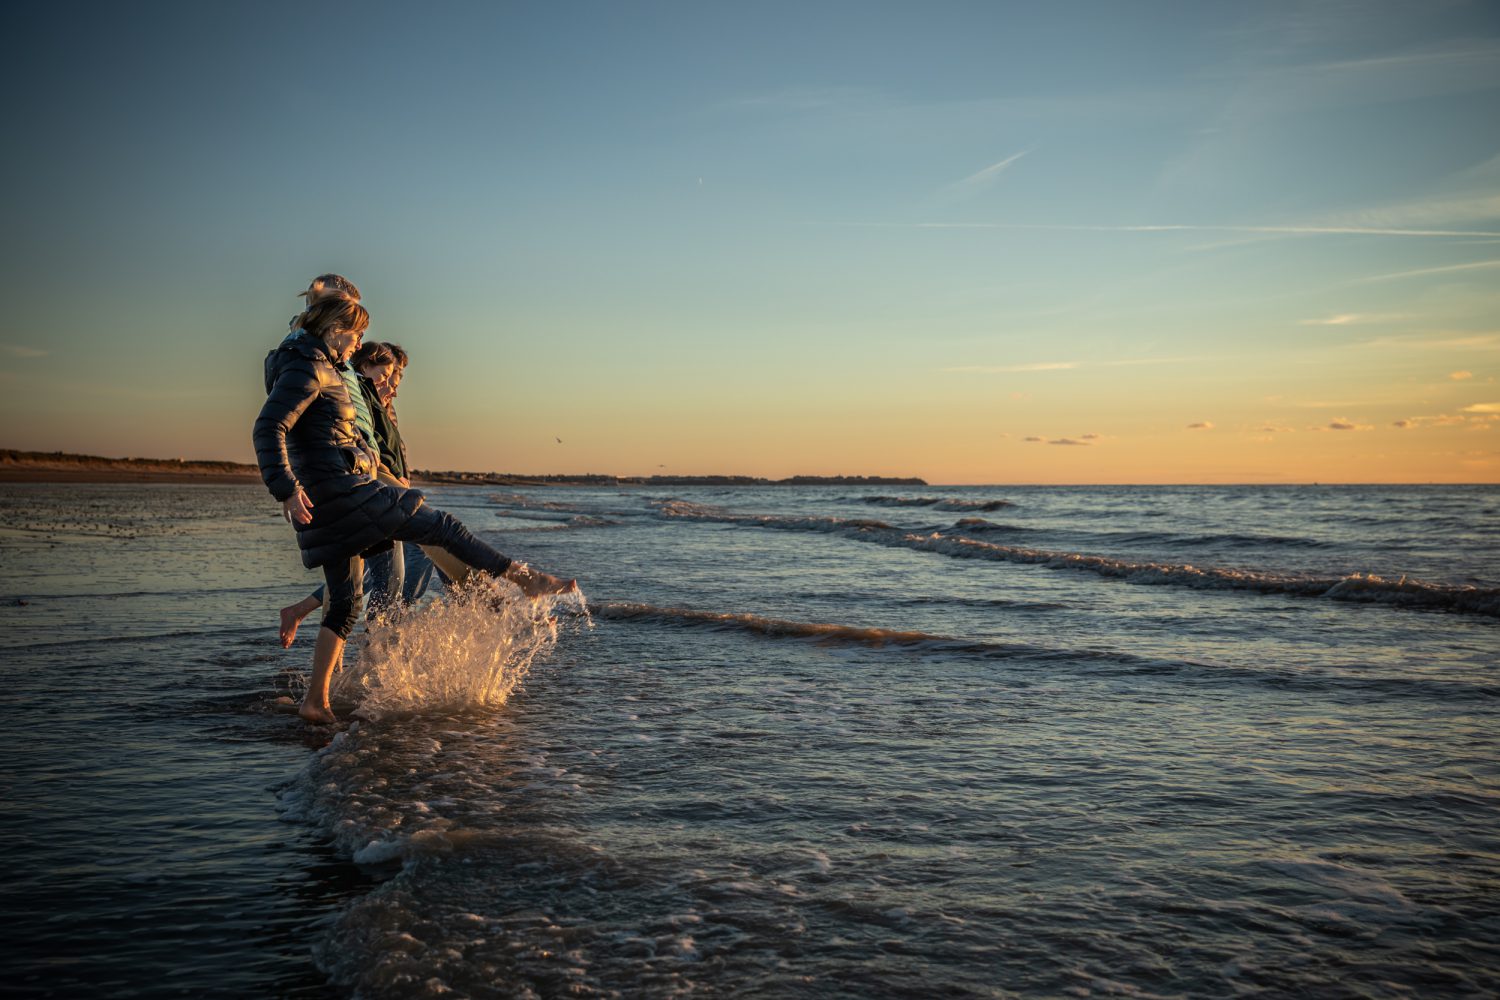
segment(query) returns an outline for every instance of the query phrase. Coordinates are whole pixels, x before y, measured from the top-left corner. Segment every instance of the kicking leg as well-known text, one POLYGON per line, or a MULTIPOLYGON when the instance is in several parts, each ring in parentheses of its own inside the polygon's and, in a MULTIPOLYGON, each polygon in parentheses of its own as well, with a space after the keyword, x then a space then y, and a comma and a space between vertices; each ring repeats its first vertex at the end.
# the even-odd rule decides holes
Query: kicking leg
POLYGON ((450 581, 461 585, 476 570, 454 555, 435 545, 421 545, 420 549, 437 568, 441 570, 450 581))
POLYGON ((435 563, 457 582, 462 582, 472 571, 476 570, 503 577, 518 585, 526 595, 533 597, 574 591, 578 588, 575 580, 565 580, 530 568, 505 556, 475 536, 458 520, 446 512, 424 506, 394 536, 421 544, 435 563), (433 547, 458 560, 461 565, 451 570, 431 552, 433 547))

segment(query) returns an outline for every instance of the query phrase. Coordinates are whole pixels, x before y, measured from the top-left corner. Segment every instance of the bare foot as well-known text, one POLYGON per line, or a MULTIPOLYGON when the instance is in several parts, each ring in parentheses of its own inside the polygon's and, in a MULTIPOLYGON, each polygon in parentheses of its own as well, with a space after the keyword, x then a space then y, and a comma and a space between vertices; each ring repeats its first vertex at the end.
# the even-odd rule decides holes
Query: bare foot
POLYGON ((337 719, 329 706, 319 706, 303 701, 299 707, 298 714, 303 720, 313 724, 331 724, 336 723, 337 719))
POLYGON ((295 638, 301 622, 317 605, 308 608, 308 597, 300 601, 282 608, 280 612, 280 640, 283 648, 290 648, 295 638))
POLYGON ((519 586, 523 593, 530 597, 537 597, 554 594, 570 593, 579 589, 575 579, 564 580, 558 577, 534 570, 525 564, 520 562, 511 564, 504 576, 519 586))
POLYGON ((280 641, 283 648, 289 648, 294 640, 302 618, 298 613, 298 605, 291 605, 281 608, 280 613, 280 641))

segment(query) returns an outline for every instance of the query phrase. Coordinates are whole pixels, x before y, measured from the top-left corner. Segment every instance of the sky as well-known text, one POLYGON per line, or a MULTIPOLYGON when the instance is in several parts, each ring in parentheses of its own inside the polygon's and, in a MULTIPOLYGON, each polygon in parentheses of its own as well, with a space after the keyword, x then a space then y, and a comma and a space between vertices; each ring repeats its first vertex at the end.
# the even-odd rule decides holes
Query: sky
POLYGON ((400 342, 413 356, 397 405, 415 467, 533 473, 919 476, 933 483, 1500 482, 1500 4, 1493 2, 798 3, 36 4, 7 8, 3 64, 9 150, 0 165, 0 448, 251 461, 250 427, 264 398, 261 368, 314 274, 342 272, 362 287, 375 339, 400 342))

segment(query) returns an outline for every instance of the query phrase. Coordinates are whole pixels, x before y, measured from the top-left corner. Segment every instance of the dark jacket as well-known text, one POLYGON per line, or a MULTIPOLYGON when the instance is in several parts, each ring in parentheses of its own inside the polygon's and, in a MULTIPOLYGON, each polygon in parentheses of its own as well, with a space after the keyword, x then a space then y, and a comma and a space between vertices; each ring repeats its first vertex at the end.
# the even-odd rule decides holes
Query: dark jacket
POLYGON ((292 498, 300 484, 312 503, 312 522, 295 526, 304 565, 310 568, 349 558, 386 542, 423 504, 423 494, 374 482, 367 458, 360 452, 352 402, 345 385, 320 339, 302 333, 283 341, 265 360, 266 401, 254 424, 253 439, 263 480, 278 502, 292 498))
POLYGON ((371 413, 382 464, 399 478, 407 478, 404 444, 401 439, 399 430, 378 395, 373 383, 361 374, 359 380, 371 413))

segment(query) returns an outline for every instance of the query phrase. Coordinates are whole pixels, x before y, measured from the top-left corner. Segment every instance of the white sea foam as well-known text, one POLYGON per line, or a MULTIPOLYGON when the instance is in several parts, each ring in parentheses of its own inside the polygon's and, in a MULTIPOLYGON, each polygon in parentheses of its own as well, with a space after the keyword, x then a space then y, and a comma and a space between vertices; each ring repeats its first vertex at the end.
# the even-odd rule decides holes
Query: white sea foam
POLYGON ((1358 572, 1335 575, 1303 574, 1139 560, 998 544, 954 534, 909 532, 878 521, 846 518, 739 515, 676 500, 658 505, 663 516, 772 529, 827 533, 887 546, 933 552, 953 557, 1041 565, 1051 568, 1085 571, 1135 584, 1183 586, 1192 588, 1248 591, 1464 612, 1500 617, 1500 589, 1426 582, 1402 577, 1394 579, 1358 572))
POLYGON ((509 493, 491 493, 487 498, 500 506, 529 508, 563 512, 574 512, 582 509, 574 505, 552 500, 543 500, 519 494, 509 493))
POLYGON ((542 522, 544 526, 536 528, 514 528, 502 530, 513 531, 561 530, 578 528, 611 526, 618 525, 617 521, 594 515, 579 513, 570 514, 562 513, 535 513, 527 511, 507 510, 503 516, 509 519, 542 522))
MULTIPOLYGON (((766 617, 747 613, 717 612, 622 602, 604 602, 592 606, 590 610, 600 618, 614 620, 649 620, 727 630, 740 630, 774 638, 794 638, 872 646, 943 646, 961 644, 958 639, 921 632, 831 623, 801 622, 766 617)), ((981 644, 965 643, 965 647, 981 644)))
POLYGON ((1488 615, 1500 615, 1500 590, 1422 582, 1403 577, 1394 580, 1357 572, 1341 576, 1284 573, 1118 559, 1109 557, 999 545, 935 532, 927 535, 907 534, 893 544, 960 557, 1044 565, 1053 568, 1084 570, 1138 584, 1187 586, 1203 589, 1239 590, 1460 611, 1488 615))
POLYGON ((867 504, 898 507, 926 507, 947 511, 993 511, 1015 505, 1012 501, 1000 499, 982 499, 951 497, 917 497, 868 496, 859 498, 867 504))
POLYGON ((729 515, 723 508, 677 499, 655 499, 648 502, 664 516, 704 520, 713 520, 722 518, 735 519, 734 515, 729 515))

